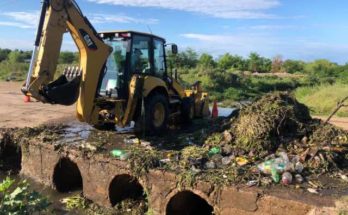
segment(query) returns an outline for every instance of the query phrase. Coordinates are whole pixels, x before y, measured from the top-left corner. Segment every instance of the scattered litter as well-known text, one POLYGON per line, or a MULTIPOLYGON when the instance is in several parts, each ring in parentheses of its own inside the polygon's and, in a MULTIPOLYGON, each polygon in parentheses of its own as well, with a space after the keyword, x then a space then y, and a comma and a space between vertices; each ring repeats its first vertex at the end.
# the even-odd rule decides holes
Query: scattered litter
POLYGON ((215 169, 216 167, 215 162, 213 161, 209 161, 205 163, 205 167, 208 169, 215 169))
POLYGON ((286 185, 290 185, 292 182, 292 178, 293 180, 292 174, 288 172, 284 172, 282 175, 282 184, 286 185))
POLYGON ((224 164, 225 166, 230 164, 234 158, 234 156, 225 156, 227 157, 223 157, 221 161, 223 166, 224 164))
POLYGON ((111 151, 111 154, 112 156, 117 158, 121 160, 127 160, 129 156, 129 155, 126 151, 118 149, 115 149, 111 151))
POLYGON ((300 162, 296 162, 295 167, 295 169, 297 173, 301 173, 303 171, 304 167, 302 163, 300 162))
POLYGON ((208 155, 211 156, 221 153, 221 148, 219 147, 213 147, 209 150, 208 155))
POLYGON ((339 173, 340 178, 346 182, 348 182, 348 179, 347 175, 345 175, 341 173, 339 173))
POLYGON ((129 144, 140 144, 141 143, 139 139, 135 137, 136 138, 126 138, 124 139, 124 143, 129 144))
POLYGON ((97 151, 97 147, 88 142, 86 143, 84 143, 78 146, 82 149, 85 149, 91 151, 97 151))
POLYGON ((250 180, 252 181, 248 181, 246 185, 249 187, 251 187, 256 185, 260 182, 256 180, 250 180))
POLYGON ((134 130, 135 122, 133 121, 131 121, 130 125, 127 127, 123 127, 115 126, 115 128, 116 132, 121 134, 126 133, 130 133, 134 132, 134 130))
POLYGON ((238 157, 235 159, 236 163, 240 166, 243 166, 249 163, 249 162, 246 158, 242 157, 238 157))
POLYGON ((318 190, 311 188, 307 188, 307 191, 314 194, 319 194, 318 190))
POLYGON ((300 183, 299 184, 303 183, 304 179, 303 178, 300 174, 296 174, 295 177, 295 179, 296 183, 300 183))

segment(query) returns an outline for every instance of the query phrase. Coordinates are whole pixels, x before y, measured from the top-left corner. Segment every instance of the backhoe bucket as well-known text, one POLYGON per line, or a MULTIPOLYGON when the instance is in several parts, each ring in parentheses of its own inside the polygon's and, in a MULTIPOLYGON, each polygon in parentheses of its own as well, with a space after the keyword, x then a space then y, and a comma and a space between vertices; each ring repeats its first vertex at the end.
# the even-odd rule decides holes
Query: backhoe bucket
POLYGON ((73 70, 72 72, 70 68, 65 70, 63 75, 62 75, 56 80, 52 82, 43 88, 42 94, 43 94, 49 103, 54 104, 66 105, 66 106, 74 104, 77 100, 79 96, 81 76, 81 71, 77 69, 73 69, 74 71, 73 70))

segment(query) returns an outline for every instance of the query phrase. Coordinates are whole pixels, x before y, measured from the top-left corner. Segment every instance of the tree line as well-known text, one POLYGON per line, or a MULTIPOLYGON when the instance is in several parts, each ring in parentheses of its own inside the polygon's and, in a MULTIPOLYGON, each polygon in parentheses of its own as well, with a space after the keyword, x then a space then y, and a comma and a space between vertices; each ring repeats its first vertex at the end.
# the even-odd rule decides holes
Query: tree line
MULTIPOLYGON (((6 61, 7 61, 11 63, 26 63, 30 62, 31 57, 32 53, 31 51, 26 51, 15 49, 17 50, 3 49, 0 48, 0 63, 6 61)), ((64 51, 60 53, 60 54, 58 62, 61 64, 70 64, 78 62, 79 58, 78 53, 68 51, 64 51)))

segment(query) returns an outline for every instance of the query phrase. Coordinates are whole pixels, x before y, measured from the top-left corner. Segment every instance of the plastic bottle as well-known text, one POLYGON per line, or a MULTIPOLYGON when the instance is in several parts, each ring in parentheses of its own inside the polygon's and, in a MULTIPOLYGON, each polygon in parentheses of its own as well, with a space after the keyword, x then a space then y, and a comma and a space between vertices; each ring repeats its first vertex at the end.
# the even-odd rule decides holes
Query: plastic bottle
POLYGON ((140 140, 137 138, 133 138, 131 139, 124 139, 124 143, 129 144, 140 144, 140 140))
POLYGON ((276 169, 274 168, 272 168, 271 171, 272 178, 274 182, 278 183, 280 180, 280 176, 276 169))
POLYGON ((288 172, 284 172, 282 175, 282 183, 285 185, 290 185, 292 182, 292 178, 293 180, 292 174, 288 172))
POLYGON ((303 183, 304 179, 303 178, 300 174, 296 174, 295 177, 296 182, 299 183, 303 183))
POLYGON ((278 158, 269 160, 262 163, 257 166, 259 170, 265 174, 269 174, 271 175, 274 182, 278 183, 280 180, 280 174, 282 174, 284 172, 293 170, 294 168, 293 166, 286 157, 283 156, 278 158))
POLYGON ((213 156, 213 155, 221 153, 221 151, 220 147, 213 147, 209 150, 208 154, 209 156, 213 156))
POLYGON ((295 169, 297 173, 301 173, 303 171, 304 167, 302 163, 301 162, 297 162, 295 165, 295 169))
POLYGON ((126 151, 118 149, 115 149, 110 152, 112 156, 117 158, 121 160, 126 160, 129 156, 129 155, 126 151))

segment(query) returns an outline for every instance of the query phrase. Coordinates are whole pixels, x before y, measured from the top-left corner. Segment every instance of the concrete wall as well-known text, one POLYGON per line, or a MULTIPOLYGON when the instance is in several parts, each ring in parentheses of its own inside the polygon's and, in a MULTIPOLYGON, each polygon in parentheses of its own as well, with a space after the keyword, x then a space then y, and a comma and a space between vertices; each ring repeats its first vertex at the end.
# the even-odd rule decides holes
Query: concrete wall
MULTIPOLYGON (((138 179, 138 181, 148 193, 149 206, 155 214, 166 214, 167 205, 174 196, 184 190, 189 191, 203 199, 211 206, 213 207, 216 214, 297 214, 307 214, 316 209, 322 207, 330 207, 334 206, 334 199, 327 197, 321 197, 309 194, 303 194, 289 190, 286 192, 267 193, 267 191, 255 188, 228 187, 216 188, 212 184, 205 182, 198 182, 192 187, 184 187, 178 190, 177 181, 177 176, 173 173, 157 170, 150 170, 148 174, 138 179)), ((67 158, 76 163, 81 174, 83 185, 83 193, 85 197, 100 205, 110 207, 109 187, 115 176, 125 174, 132 176, 132 174, 127 167, 127 162, 117 160, 104 155, 98 154, 89 157, 80 151, 69 148, 65 148, 55 149, 54 145, 47 144, 43 145, 36 143, 22 146, 22 174, 48 186, 54 187, 53 178, 54 170, 56 166, 61 158, 67 158)), ((176 204, 185 207, 185 202, 176 204)))

